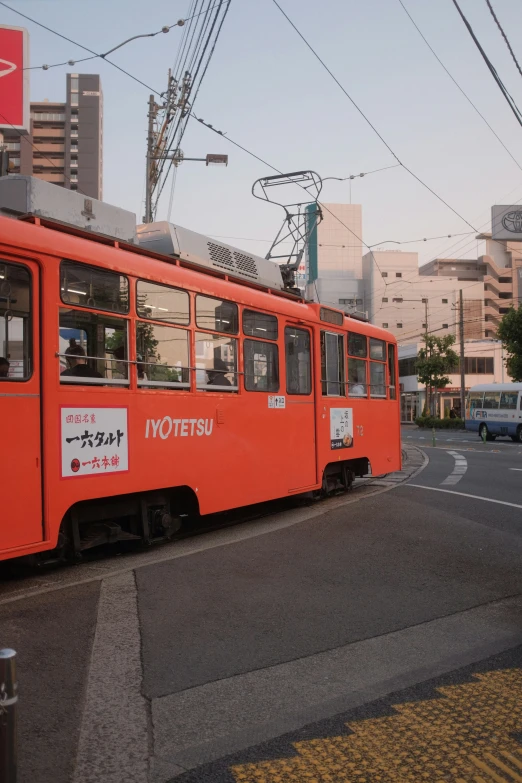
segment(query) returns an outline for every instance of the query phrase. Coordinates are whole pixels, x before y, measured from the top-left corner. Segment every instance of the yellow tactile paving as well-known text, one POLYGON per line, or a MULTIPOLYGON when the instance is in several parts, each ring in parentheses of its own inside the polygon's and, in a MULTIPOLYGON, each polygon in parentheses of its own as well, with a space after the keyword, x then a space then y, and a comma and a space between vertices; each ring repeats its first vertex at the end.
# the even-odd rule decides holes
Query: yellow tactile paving
POLYGON ((391 716, 354 722, 347 724, 353 734, 295 743, 297 757, 236 766, 231 770, 237 783, 450 783, 522 783, 522 746, 511 737, 511 733, 522 733, 522 672, 519 668, 479 674, 467 684, 438 688, 438 698, 396 705, 391 716))

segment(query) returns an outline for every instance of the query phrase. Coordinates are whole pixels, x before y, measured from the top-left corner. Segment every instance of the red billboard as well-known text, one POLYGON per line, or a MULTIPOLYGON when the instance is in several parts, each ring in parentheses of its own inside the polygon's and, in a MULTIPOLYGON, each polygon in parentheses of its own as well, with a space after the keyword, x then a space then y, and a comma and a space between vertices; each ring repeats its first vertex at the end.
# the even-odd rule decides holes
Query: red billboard
POLYGON ((23 28, 0 25, 0 129, 14 128, 29 131, 30 112, 29 99, 29 48, 28 31, 23 28))

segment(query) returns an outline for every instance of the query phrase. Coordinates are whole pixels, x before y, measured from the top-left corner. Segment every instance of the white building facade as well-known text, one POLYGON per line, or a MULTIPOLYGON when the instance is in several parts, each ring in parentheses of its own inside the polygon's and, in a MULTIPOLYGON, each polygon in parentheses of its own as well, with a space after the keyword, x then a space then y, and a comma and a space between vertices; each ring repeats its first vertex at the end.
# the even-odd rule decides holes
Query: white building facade
MULTIPOLYGON (((488 339, 466 341, 464 346, 465 362, 465 393, 474 385, 488 383, 502 383, 511 381, 506 369, 504 351, 500 341, 488 339)), ((400 346, 398 351, 399 363, 399 378, 401 402, 401 422, 413 422, 416 417, 421 415, 425 404, 425 388, 419 383, 415 370, 415 361, 422 343, 416 343, 400 346)), ((443 418, 453 407, 460 415, 460 394, 461 388, 460 367, 449 376, 451 383, 437 394, 437 415, 443 418)))
POLYGON ((463 288, 464 312, 464 337, 482 338, 484 283, 480 281, 463 284, 457 278, 419 275, 418 253, 393 250, 369 252, 363 256, 364 302, 371 323, 391 331, 400 343, 417 341, 426 332, 440 336, 448 334, 458 335, 459 308, 459 289, 463 288))
POLYGON ((307 245, 306 256, 306 265, 307 283, 306 294, 309 299, 350 311, 364 311, 362 261, 362 205, 346 204, 323 204, 323 219, 312 231, 307 245))

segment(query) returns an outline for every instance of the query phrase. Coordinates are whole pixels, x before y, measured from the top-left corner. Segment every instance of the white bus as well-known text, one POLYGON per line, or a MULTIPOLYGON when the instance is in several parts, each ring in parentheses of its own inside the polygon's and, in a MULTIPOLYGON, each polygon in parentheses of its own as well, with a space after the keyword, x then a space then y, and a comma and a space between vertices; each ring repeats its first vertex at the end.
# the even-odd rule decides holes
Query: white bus
POLYGON ((479 432, 479 437, 493 440, 498 436, 509 436, 514 442, 522 442, 522 383, 498 383, 496 384, 482 384, 471 387, 466 402, 465 426, 467 430, 473 430, 479 432))

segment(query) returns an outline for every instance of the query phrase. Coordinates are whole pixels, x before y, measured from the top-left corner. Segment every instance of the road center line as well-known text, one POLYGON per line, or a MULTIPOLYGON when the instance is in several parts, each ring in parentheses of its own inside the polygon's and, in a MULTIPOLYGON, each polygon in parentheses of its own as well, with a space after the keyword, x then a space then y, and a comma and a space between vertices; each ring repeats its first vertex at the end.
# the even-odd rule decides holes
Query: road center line
POLYGON ((522 509, 522 505, 481 496, 444 489, 437 487, 432 487, 420 485, 406 483, 401 486, 407 487, 411 487, 434 491, 442 492, 460 496, 508 506, 520 509, 522 509))
POLYGON ((458 483, 466 472, 468 467, 466 458, 462 455, 455 451, 447 451, 447 453, 455 458, 455 465, 451 474, 441 482, 441 485, 454 485, 458 483))
POLYGON ((521 471, 522 473, 522 468, 510 468, 510 470, 517 471, 521 471))

